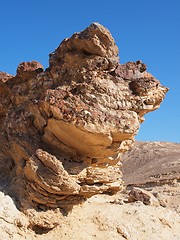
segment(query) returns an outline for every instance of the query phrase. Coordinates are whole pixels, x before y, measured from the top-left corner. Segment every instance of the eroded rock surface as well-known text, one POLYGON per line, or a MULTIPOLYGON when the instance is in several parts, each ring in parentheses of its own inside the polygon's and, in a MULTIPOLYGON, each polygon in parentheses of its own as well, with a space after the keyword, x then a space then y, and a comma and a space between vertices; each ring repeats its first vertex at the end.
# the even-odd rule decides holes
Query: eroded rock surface
POLYGON ((70 38, 64 40, 54 52, 50 55, 49 68, 44 71, 42 65, 34 61, 22 63, 18 66, 16 76, 4 78, 0 76, 0 115, 1 121, 0 126, 1 130, 0 143, 0 171, 4 173, 1 177, 10 183, 10 192, 20 201, 22 208, 35 207, 61 207, 75 204, 84 199, 98 193, 108 192, 115 193, 123 188, 120 168, 120 156, 131 147, 134 141, 134 137, 138 132, 139 127, 143 120, 143 115, 158 108, 168 89, 162 86, 150 73, 146 72, 146 65, 140 61, 123 64, 119 64, 118 49, 109 31, 98 23, 94 23, 80 33, 76 33, 70 38))

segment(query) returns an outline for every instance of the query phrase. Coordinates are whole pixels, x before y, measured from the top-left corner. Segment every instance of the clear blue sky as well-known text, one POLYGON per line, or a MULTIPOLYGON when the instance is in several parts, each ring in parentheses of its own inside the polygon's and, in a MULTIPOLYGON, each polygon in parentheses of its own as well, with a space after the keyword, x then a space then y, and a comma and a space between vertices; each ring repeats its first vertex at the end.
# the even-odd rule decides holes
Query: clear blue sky
POLYGON ((29 1, 17 0, 2 0, 0 6, 0 29, 1 33, 0 40, 0 71, 4 71, 15 75, 18 64, 23 61, 37 60, 43 64, 45 68, 48 66, 48 54, 54 50, 64 38, 69 37, 75 32, 81 31, 93 22, 98 22, 102 24, 110 30, 120 50, 120 62, 135 61, 139 59, 146 63, 150 72, 166 86, 170 88, 165 100, 159 109, 146 115, 146 120, 142 125, 139 133, 136 139, 146 141, 167 141, 180 142, 180 0, 113 0, 92 0, 88 1, 82 0, 70 0, 66 1, 54 0, 49 1, 45 0, 33 0, 29 1))

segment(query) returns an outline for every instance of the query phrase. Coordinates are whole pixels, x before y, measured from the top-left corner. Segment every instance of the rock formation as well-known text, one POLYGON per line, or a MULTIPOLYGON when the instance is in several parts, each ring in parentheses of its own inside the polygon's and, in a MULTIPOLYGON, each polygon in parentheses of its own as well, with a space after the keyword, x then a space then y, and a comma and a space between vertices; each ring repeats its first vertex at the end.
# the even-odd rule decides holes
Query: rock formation
POLYGON ((54 52, 50 54, 49 67, 44 71, 42 65, 36 61, 22 63, 18 66, 16 76, 0 73, 0 126, 1 130, 0 143, 0 169, 2 173, 2 180, 9 181, 11 194, 18 198, 22 207, 32 206, 41 208, 46 207, 54 208, 74 204, 97 193, 109 192, 113 193, 123 189, 120 167, 120 156, 131 147, 140 125, 143 121, 143 115, 158 108, 168 89, 162 86, 150 73, 146 72, 146 65, 140 61, 123 64, 119 64, 118 49, 109 31, 98 23, 93 23, 82 32, 73 34, 71 38, 64 40, 54 52))

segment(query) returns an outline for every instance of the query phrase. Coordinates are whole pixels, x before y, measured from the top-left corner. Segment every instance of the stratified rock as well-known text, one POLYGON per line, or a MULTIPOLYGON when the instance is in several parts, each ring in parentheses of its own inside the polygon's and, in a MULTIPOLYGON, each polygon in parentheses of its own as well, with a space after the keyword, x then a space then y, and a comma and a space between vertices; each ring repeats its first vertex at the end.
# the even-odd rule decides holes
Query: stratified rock
POLYGON ((141 61, 131 62, 121 65, 119 62, 118 49, 109 31, 98 23, 93 23, 84 31, 75 34, 70 38, 64 40, 50 56, 50 67, 44 71, 42 65, 35 61, 31 62, 21 63, 18 67, 16 76, 3 83, 0 90, 4 95, 0 98, 1 128, 0 144, 1 154, 1 172, 5 164, 10 163, 8 168, 7 175, 11 181, 10 190, 19 200, 24 208, 30 206, 61 207, 75 204, 84 199, 98 193, 108 192, 113 193, 123 189, 123 184, 120 168, 120 156, 132 146, 144 114, 158 108, 168 89, 164 87, 150 74, 146 72, 146 66, 141 61))

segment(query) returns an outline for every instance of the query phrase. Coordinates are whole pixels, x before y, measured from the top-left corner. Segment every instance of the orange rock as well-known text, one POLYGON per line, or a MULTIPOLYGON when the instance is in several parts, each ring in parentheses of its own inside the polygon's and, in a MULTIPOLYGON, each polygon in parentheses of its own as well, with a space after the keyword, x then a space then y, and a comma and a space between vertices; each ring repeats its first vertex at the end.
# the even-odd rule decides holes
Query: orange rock
POLYGON ((146 72, 146 66, 140 61, 119 65, 118 49, 113 38, 108 30, 98 23, 93 23, 82 32, 73 34, 69 39, 65 39, 54 52, 50 55, 49 68, 44 71, 42 65, 36 61, 21 63, 17 69, 17 75, 7 81, 3 80, 0 91, 5 93, 0 96, 1 123, 0 127, 1 133, 0 138, 1 160, 0 169, 3 173, 4 162, 9 163, 8 171, 6 175, 12 183, 10 190, 12 194, 19 199, 23 207, 43 205, 47 207, 63 207, 75 204, 90 196, 98 193, 109 192, 113 193, 123 189, 122 175, 119 166, 120 156, 133 145, 134 137, 138 132, 144 114, 158 108, 168 89, 162 86, 153 76, 146 72))

